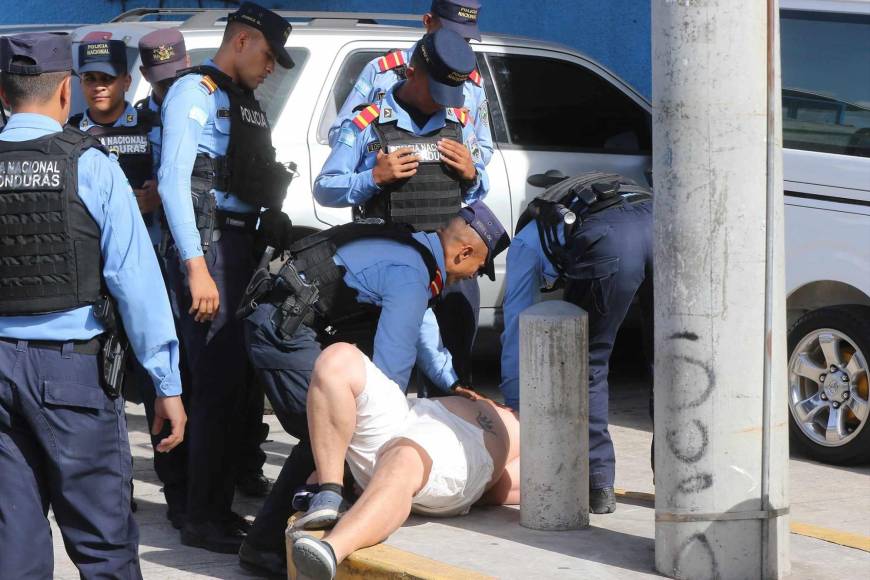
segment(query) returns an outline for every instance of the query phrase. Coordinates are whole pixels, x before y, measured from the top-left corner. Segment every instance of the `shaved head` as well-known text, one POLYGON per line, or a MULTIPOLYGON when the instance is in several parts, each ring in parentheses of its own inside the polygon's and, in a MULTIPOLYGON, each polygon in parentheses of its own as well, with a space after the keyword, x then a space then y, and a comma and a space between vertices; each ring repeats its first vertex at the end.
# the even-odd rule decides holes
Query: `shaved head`
POLYGON ((449 285, 463 279, 473 278, 479 274, 486 261, 488 253, 488 248, 478 233, 460 216, 456 216, 442 228, 438 232, 444 250, 445 266, 447 273, 447 284, 449 285))

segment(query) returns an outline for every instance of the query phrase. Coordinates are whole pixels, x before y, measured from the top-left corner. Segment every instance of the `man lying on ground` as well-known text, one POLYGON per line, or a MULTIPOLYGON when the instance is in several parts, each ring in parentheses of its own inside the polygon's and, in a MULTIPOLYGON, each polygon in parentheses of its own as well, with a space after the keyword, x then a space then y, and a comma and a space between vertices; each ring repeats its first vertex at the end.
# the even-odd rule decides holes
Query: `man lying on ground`
POLYGON ((427 515, 446 516, 466 515, 473 503, 516 504, 519 499, 519 421, 510 410, 483 398, 474 401, 460 397, 411 400, 361 352, 351 344, 339 343, 324 350, 315 364, 307 400, 308 423, 320 490, 311 500, 311 508, 296 523, 296 528, 321 529, 336 526, 321 540, 305 535, 296 538, 292 556, 299 574, 315 580, 335 578, 338 564, 354 551, 381 542, 404 523, 411 511, 427 515), (345 458, 363 493, 350 509, 341 497, 345 458))

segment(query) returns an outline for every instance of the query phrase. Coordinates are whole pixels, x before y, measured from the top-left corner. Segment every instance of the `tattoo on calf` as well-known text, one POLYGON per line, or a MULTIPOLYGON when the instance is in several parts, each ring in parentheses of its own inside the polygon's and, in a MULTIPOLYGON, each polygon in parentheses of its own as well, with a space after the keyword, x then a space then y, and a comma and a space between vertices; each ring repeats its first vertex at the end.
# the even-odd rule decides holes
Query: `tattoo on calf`
POLYGON ((478 414, 476 419, 481 428, 485 431, 495 435, 496 433, 494 427, 493 420, 487 416, 481 411, 478 414))

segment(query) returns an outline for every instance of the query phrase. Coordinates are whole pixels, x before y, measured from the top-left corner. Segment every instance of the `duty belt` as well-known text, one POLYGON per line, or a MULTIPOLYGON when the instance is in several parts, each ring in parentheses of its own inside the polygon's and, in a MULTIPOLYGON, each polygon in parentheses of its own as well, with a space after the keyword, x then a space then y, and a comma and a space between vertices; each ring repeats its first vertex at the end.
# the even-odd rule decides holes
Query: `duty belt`
POLYGON ((29 347, 59 351, 63 351, 65 345, 71 343, 73 352, 77 354, 86 355, 95 355, 99 353, 102 346, 99 337, 84 341, 80 340, 64 341, 30 340, 19 339, 4 337, 0 337, 0 342, 18 345, 19 342, 26 342, 29 347))

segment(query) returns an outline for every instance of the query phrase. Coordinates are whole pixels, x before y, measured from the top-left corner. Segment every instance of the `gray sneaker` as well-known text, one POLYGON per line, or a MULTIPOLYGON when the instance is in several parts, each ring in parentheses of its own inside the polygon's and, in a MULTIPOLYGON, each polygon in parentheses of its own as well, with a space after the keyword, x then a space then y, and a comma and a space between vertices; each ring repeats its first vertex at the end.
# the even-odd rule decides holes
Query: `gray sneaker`
POLYGON ((615 492, 613 486, 600 489, 594 489, 590 490, 589 503, 590 501, 590 511, 595 514, 606 514, 613 513, 616 508, 615 492))
POLYGON ((292 557, 298 576, 315 580, 332 580, 336 577, 337 569, 336 558, 331 546, 327 543, 310 536, 297 537, 293 545, 292 557))
POLYGON ((308 509, 303 516, 296 520, 293 527, 297 529, 314 530, 327 529, 333 527, 341 516, 349 509, 349 505, 340 494, 332 491, 320 491, 311 498, 308 509))

